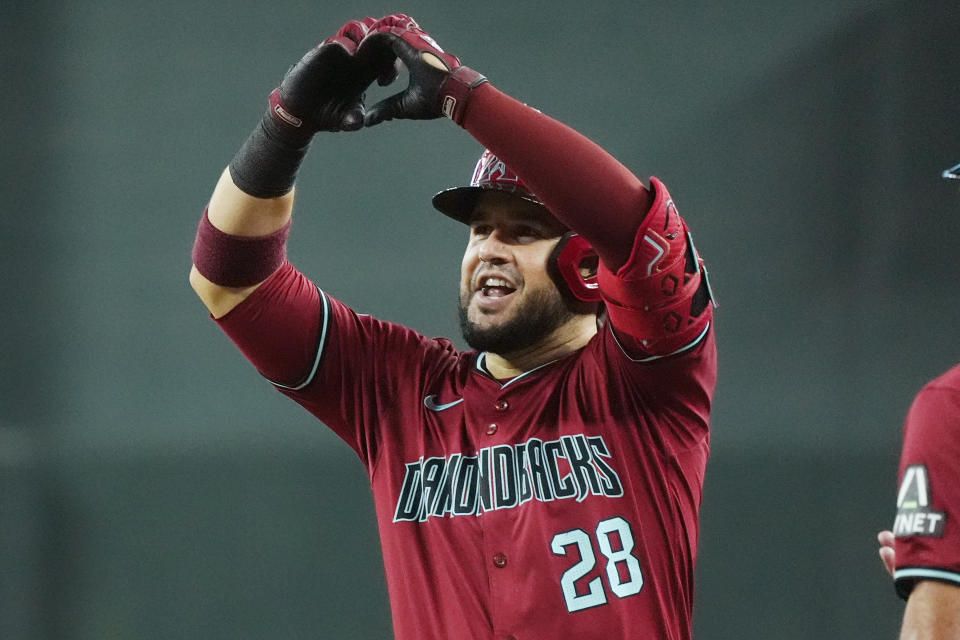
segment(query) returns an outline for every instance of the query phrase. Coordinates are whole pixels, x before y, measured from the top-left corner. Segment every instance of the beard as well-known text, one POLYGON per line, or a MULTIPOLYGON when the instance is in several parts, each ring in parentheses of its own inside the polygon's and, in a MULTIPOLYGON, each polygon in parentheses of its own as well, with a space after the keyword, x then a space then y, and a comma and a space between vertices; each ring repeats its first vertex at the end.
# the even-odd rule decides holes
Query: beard
POLYGON ((533 291, 516 308, 513 317, 498 325, 486 327, 481 327, 469 320, 467 306, 470 300, 465 304, 462 296, 459 301, 459 319, 462 336, 469 346, 478 351, 487 351, 500 355, 510 354, 530 347, 538 343, 578 314, 557 290, 553 288, 533 291))

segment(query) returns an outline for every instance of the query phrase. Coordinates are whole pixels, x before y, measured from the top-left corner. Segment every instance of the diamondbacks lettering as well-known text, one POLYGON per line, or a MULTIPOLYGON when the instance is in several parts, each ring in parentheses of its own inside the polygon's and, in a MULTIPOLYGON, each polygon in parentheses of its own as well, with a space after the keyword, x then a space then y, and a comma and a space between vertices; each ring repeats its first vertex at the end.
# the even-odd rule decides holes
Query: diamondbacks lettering
POLYGON ((479 516, 487 511, 514 508, 532 500, 546 502, 562 499, 584 500, 590 495, 622 497, 623 489, 620 479, 609 463, 611 456, 602 436, 587 437, 580 434, 549 441, 533 438, 521 444, 506 444, 483 448, 474 457, 456 453, 448 457, 433 457, 407 463, 404 481, 397 502, 394 521, 427 521, 430 517, 479 516))

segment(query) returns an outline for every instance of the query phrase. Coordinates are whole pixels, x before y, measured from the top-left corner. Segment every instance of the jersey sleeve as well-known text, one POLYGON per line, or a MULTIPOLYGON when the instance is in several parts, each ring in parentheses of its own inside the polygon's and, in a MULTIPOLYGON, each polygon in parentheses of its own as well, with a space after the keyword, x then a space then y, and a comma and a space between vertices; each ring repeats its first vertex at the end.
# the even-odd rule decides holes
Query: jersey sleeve
MULTIPOLYGON (((900 465, 897 510, 894 526, 896 553, 895 583, 898 594, 905 599, 919 580, 934 579, 960 586, 960 387, 935 380, 919 393, 909 411, 904 428, 904 440, 900 465)), ((960 374, 960 367, 953 372, 960 374)))
POLYGON ((456 352, 449 341, 429 339, 410 329, 358 313, 321 290, 288 262, 245 300, 217 322, 263 376, 279 391, 297 402, 322 421, 353 448, 369 468, 375 463, 380 436, 378 414, 395 409, 399 403, 418 395, 403 392, 412 387, 418 388, 445 366, 455 361, 456 352))
POLYGON ((607 400, 605 404, 618 413, 622 413, 624 426, 640 424, 652 426, 655 432, 654 445, 667 457, 680 456, 691 450, 709 446, 710 417, 717 378, 717 353, 714 333, 710 331, 692 347, 670 357, 656 358, 632 355, 623 346, 623 339, 607 324, 589 346, 595 354, 604 387, 602 392, 607 400))

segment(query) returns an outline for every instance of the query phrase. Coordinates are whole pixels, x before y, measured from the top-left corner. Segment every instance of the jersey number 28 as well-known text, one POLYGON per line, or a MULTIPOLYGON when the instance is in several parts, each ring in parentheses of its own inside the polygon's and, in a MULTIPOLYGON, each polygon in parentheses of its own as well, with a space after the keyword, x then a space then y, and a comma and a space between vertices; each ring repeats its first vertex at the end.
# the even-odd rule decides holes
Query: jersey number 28
MULTIPOLYGON (((643 585, 643 577, 639 561, 632 553, 634 546, 633 534, 629 523, 621 517, 614 517, 599 522, 595 535, 599 550, 607 560, 605 569, 610 589, 617 597, 622 598, 639 593, 643 585), (617 537, 619 541, 616 550, 612 541, 617 537)), ((582 529, 574 529, 554 535, 551 544, 552 553, 559 556, 567 556, 569 547, 576 546, 581 559, 564 572, 561 578, 561 586, 568 611, 573 612, 606 604, 607 596, 600 575, 587 582, 585 590, 577 583, 594 569, 596 562, 591 536, 582 529)))

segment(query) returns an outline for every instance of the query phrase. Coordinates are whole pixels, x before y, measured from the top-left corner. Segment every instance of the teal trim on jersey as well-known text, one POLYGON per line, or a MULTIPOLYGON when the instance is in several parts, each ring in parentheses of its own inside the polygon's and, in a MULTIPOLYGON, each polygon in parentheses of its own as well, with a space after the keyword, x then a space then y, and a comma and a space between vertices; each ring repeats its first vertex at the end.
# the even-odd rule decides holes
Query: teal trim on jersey
POLYGON ((486 356, 486 352, 479 353, 475 362, 475 368, 482 373, 488 376, 492 377, 492 374, 487 370, 483 364, 486 356))
POLYGON ((312 369, 308 375, 300 384, 293 386, 289 386, 278 383, 268 379, 276 387, 287 390, 298 391, 309 385, 315 377, 319 367, 324 348, 330 320, 331 310, 329 301, 325 293, 318 286, 317 290, 321 297, 323 309, 323 317, 320 337, 316 355, 312 369))
POLYGON ((552 364, 558 360, 553 360, 538 366, 515 377, 502 384, 500 388, 504 388, 522 378, 538 370, 548 366, 552 364))
MULTIPOLYGON (((501 389, 504 388, 522 378, 557 361, 556 359, 555 359, 520 374, 501 384, 501 389)), ((500 381, 493 376, 485 366, 486 352, 481 352, 478 356, 475 365, 478 371, 498 382, 500 381)))
POLYGON ((687 345, 669 354, 649 357, 639 359, 631 357, 623 347, 617 337, 615 332, 611 330, 612 335, 617 345, 625 356, 634 363, 646 363, 653 362, 657 360, 681 354, 693 348, 702 341, 710 329, 711 324, 709 321, 703 331, 692 341, 687 345))
POLYGON ((935 579, 960 584, 960 574, 954 572, 925 568, 907 568, 896 570, 894 576, 894 580, 907 579, 935 579))

